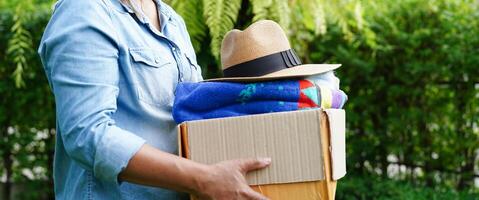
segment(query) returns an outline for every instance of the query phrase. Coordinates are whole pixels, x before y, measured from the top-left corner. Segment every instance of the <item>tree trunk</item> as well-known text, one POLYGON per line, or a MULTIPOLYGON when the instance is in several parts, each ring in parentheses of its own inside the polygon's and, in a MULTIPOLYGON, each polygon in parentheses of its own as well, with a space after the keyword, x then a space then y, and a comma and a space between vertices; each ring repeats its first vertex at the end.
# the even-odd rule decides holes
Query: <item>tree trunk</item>
POLYGON ((474 170, 475 156, 473 153, 469 153, 469 151, 465 150, 464 152, 464 156, 466 159, 466 164, 461 167, 461 173, 459 181, 458 188, 461 190, 468 189, 473 187, 474 179, 474 170))
MULTIPOLYGON (((468 115, 467 111, 468 99, 469 97, 474 96, 474 84, 461 84, 459 83, 455 85, 455 96, 457 109, 458 111, 456 119, 456 130, 461 140, 467 141, 471 139, 470 137, 473 127, 468 127, 468 115)), ((461 165, 460 170, 461 174, 459 177, 458 186, 459 190, 466 189, 473 186, 474 182, 474 167, 475 157, 474 153, 475 149, 471 149, 472 147, 466 145, 459 151, 462 155, 465 161, 465 165, 461 165)))
MULTIPOLYGON (((3 192, 2 199, 6 200, 10 200, 11 198, 12 180, 11 182, 12 172, 12 162, 13 164, 11 153, 11 147, 10 149, 8 143, 9 145, 8 128, 10 123, 8 118, 1 124, 0 135, 0 142, 4 147, 2 148, 3 152, 1 156, 3 161, 3 165, 5 172, 6 177, 6 181, 4 185, 3 186, 3 192)), ((7 115, 8 117, 8 112, 7 115)))
POLYGON ((49 173, 47 173, 49 182, 50 190, 48 191, 47 198, 48 199, 54 200, 55 199, 55 195, 53 190, 54 186, 53 175, 53 161, 54 157, 55 141, 55 123, 53 123, 53 126, 49 128, 49 137, 47 140, 47 144, 49 149, 47 152, 48 159, 47 163, 48 169, 47 169, 49 173))
POLYGON ((3 187, 4 194, 3 195, 3 199, 6 200, 10 200, 11 198, 12 182, 11 177, 12 179, 12 165, 13 161, 12 160, 10 148, 3 148, 4 152, 2 156, 3 160, 6 178, 6 181, 3 187))

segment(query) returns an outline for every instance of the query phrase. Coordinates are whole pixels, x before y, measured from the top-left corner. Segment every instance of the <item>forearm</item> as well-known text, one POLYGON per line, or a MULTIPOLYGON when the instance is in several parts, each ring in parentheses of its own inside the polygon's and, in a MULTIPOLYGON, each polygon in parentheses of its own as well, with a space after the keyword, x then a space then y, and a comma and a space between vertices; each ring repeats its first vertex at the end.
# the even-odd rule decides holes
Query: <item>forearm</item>
POLYGON ((199 182, 202 178, 200 176, 205 175, 207 171, 208 166, 185 159, 159 150, 149 145, 145 144, 140 149, 131 159, 125 170, 122 171, 119 176, 120 180, 145 185, 166 188, 178 191, 192 193, 196 193, 201 186, 199 182))

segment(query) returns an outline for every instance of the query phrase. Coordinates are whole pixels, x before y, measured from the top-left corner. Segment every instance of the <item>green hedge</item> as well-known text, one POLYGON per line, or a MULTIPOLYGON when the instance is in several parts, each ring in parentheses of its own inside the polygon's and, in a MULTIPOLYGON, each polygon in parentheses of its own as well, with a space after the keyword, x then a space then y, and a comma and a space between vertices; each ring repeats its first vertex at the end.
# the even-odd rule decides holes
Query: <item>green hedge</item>
POLYGON ((444 187, 438 188, 433 188, 415 185, 405 181, 401 181, 386 179, 376 176, 356 176, 348 176, 338 182, 336 197, 337 200, 447 200, 475 200, 479 198, 479 192, 467 191, 459 192, 451 188, 444 187))
POLYGON ((364 21, 362 26, 356 26, 346 33, 337 25, 331 24, 327 34, 317 39, 311 47, 311 59, 316 62, 327 62, 342 63, 343 67, 337 71, 343 87, 349 96, 349 101, 346 106, 348 127, 347 143, 348 163, 348 170, 355 173, 379 175, 386 177, 394 177, 432 187, 442 185, 449 187, 465 189, 474 187, 473 179, 478 177, 479 124, 479 19, 479 10, 477 1, 443 1, 405 0, 401 1, 370 1, 364 4, 364 21), (393 173, 394 166, 402 166, 401 172, 393 173))
MULTIPOLYGON (((8 182, 2 184, 0 199, 8 200, 10 196, 14 199, 39 199, 53 195, 52 171, 54 144, 55 122, 55 109, 52 95, 36 51, 44 28, 50 16, 50 5, 31 4, 24 8, 33 7, 32 10, 16 10, 8 6, 15 6, 9 2, 5 7, 1 7, 4 2, 0 2, 0 138, 0 177, 5 178, 8 182), (19 87, 18 76, 14 75, 18 68, 17 60, 22 62, 20 75, 24 83, 23 87, 19 87), (22 192, 15 191, 19 184, 22 192)), ((22 3, 33 3, 26 0, 22 3)))

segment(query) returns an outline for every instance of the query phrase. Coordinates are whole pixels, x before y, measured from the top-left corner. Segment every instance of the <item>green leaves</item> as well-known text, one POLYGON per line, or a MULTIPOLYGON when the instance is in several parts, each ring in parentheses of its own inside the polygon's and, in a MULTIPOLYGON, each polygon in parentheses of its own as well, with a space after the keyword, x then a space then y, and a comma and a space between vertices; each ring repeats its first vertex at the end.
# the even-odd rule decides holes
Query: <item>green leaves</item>
POLYGON ((219 54, 222 41, 225 34, 233 28, 238 15, 239 10, 241 6, 241 0, 203 0, 204 9, 203 13, 207 24, 210 30, 211 38, 211 50, 216 59, 219 59, 219 54))
POLYGON ((479 192, 467 191, 458 191, 452 188, 445 187, 433 188, 425 187, 419 184, 410 183, 410 182, 387 179, 369 175, 348 175, 338 183, 338 186, 336 194, 336 199, 343 200, 366 200, 370 199, 391 200, 403 200, 407 199, 413 200, 458 199, 475 199, 479 194, 479 192))
POLYGON ((28 19, 28 15, 25 11, 25 3, 21 3, 16 6, 14 17, 13 16, 14 23, 11 29, 11 31, 13 34, 11 38, 8 43, 7 56, 9 56, 15 65, 15 69, 12 75, 14 80, 17 87, 24 87, 25 83, 23 80, 24 69, 28 66, 27 59, 27 54, 31 53, 32 49, 32 37, 30 33, 24 28, 24 22, 28 19))
POLYGON ((348 159, 350 171, 401 179, 432 187, 446 186, 452 188, 473 189, 473 176, 479 172, 472 169, 478 163, 477 152, 479 145, 478 113, 477 100, 479 93, 478 47, 479 43, 477 14, 479 10, 476 3, 461 1, 432 1, 406 0, 399 2, 377 1, 363 1, 360 7, 354 4, 342 4, 347 8, 362 9, 348 14, 346 18, 329 21, 328 33, 320 38, 311 47, 316 54, 311 54, 313 62, 340 62, 344 66, 338 72, 341 82, 350 98, 346 108, 348 119, 348 159), (400 163, 401 169, 394 163, 400 163), (346 24, 348 31, 343 31, 346 24))
MULTIPOLYGON (((348 174, 339 184, 336 199, 474 199, 478 193, 457 193, 449 188, 461 187, 473 191, 471 184, 475 172, 469 166, 479 166, 477 154, 479 147, 479 69, 479 5, 476 0, 453 1, 449 0, 424 1, 420 0, 386 1, 334 0, 221 0, 165 0, 183 17, 186 24, 206 78, 221 75, 218 66, 220 45, 225 33, 235 27, 243 28, 260 19, 274 19, 289 33, 291 43, 306 63, 342 63, 343 67, 337 71, 343 89, 350 96, 346 108, 348 119, 348 174), (401 168, 395 168, 390 162, 402 163, 401 168), (387 171, 396 171, 386 178, 387 171), (390 181, 391 177, 404 181, 390 181)), ((13 180, 20 182, 28 181, 29 196, 20 199, 37 199, 46 191, 37 185, 51 178, 51 162, 54 145, 55 109, 51 93, 35 50, 48 19, 53 0, 9 0, 0 2, 0 106, 0 154, 12 157, 15 163, 13 167, 13 180), (24 171, 32 171, 35 182, 24 176, 24 171)), ((2 160, 0 160, 0 177, 5 171, 2 160)))
POLYGON ((269 9, 273 3, 273 0, 250 0, 251 3, 254 16, 253 18, 253 22, 257 21, 261 19, 268 19, 269 15, 269 9))
POLYGON ((291 18, 290 11, 290 7, 287 0, 250 0, 252 7, 254 16, 253 18, 253 22, 263 19, 273 20, 279 23, 281 27, 287 31, 289 31, 291 21, 290 16, 291 18))
POLYGON ((325 34, 326 32, 326 15, 323 4, 322 0, 311 0, 309 1, 298 1, 298 5, 299 4, 301 8, 301 12, 303 15, 303 17, 302 21, 304 25, 308 30, 313 31, 316 35, 319 34, 325 34))
POLYGON ((199 0, 186 1, 182 0, 171 0, 171 6, 174 7, 178 14, 180 14, 184 19, 186 25, 194 47, 196 52, 199 52, 201 48, 201 44, 206 38, 208 32, 207 27, 205 23, 205 19, 203 15, 203 1, 199 0))
MULTIPOLYGON (((36 52, 42 32, 50 15, 51 3, 37 3, 41 0, 19 0, 9 1, 1 1, 0 6, 7 6, 0 9, 0 108, 0 158, 0 176, 5 177, 11 183, 24 185, 29 192, 24 194, 13 193, 13 199, 39 199, 53 192, 50 187, 38 187, 34 182, 45 184, 52 177, 50 165, 53 158, 55 118, 54 103, 42 66, 36 52), (9 177, 4 176, 6 171, 12 172, 9 177)), ((7 199, 2 192, 0 199, 7 199)), ((2 188, 8 188, 3 183, 2 188)))
MULTIPOLYGON (((185 20, 196 51, 199 52, 204 42, 210 42, 210 48, 206 49, 213 55, 219 64, 219 53, 224 35, 230 30, 237 26, 239 22, 247 22, 251 23, 263 19, 269 19, 278 22, 288 34, 298 36, 297 40, 301 40, 308 43, 312 38, 306 34, 291 32, 291 30, 301 28, 298 31, 312 32, 312 36, 326 33, 326 23, 328 12, 336 13, 335 16, 342 16, 341 12, 337 12, 340 8, 331 9, 332 7, 325 8, 323 0, 248 0, 197 0, 193 1, 169 0, 168 2, 185 20), (240 10, 242 5, 249 5, 251 8, 245 8, 247 16, 237 16, 240 10), (251 15, 253 19, 245 19, 251 15), (293 25, 293 23, 298 23, 302 25, 293 25)), ((300 52, 308 45, 299 45, 297 50, 300 52)), ((245 26, 249 24, 241 24, 241 26, 245 26)))
POLYGON ((288 2, 288 0, 273 0, 273 2, 269 9, 270 13, 270 19, 274 20, 279 23, 288 34, 290 34, 290 22, 291 24, 290 15, 290 8, 288 2))

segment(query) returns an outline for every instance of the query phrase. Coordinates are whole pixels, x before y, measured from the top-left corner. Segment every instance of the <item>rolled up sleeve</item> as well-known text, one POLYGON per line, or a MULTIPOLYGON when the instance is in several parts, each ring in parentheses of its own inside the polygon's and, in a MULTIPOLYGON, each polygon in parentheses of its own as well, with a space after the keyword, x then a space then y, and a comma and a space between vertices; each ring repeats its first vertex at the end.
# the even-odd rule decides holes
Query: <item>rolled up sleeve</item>
MULTIPOLYGON (((141 137, 121 128, 111 116, 117 111, 117 99, 120 91, 118 85, 121 72, 118 63, 119 52, 117 46, 117 40, 107 8, 101 1, 81 1, 64 1, 59 6, 73 6, 78 13, 64 12, 55 12, 49 24, 49 32, 45 32, 39 51, 49 81, 55 96, 57 113, 58 133, 61 138, 67 153, 74 161, 87 170, 91 170, 96 178, 108 182, 118 184, 118 175, 127 165, 129 161, 145 142, 141 137)), ((60 9, 68 11, 72 9, 60 9)))

